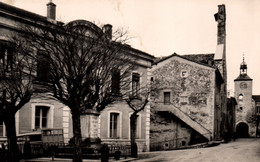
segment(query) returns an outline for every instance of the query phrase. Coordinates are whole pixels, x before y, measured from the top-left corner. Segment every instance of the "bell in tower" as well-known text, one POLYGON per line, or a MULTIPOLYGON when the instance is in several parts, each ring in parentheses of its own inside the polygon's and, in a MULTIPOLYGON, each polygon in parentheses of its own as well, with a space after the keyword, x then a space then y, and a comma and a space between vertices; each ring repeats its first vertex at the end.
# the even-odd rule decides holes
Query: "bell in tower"
POLYGON ((243 75, 247 74, 247 65, 244 60, 244 56, 243 59, 243 61, 240 66, 240 74, 243 75))

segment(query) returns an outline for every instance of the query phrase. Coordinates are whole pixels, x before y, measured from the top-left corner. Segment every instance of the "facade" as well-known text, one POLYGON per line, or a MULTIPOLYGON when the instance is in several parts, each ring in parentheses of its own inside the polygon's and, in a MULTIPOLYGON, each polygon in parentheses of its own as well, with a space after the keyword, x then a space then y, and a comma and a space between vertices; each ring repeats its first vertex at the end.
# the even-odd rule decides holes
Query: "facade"
POLYGON ((152 84, 153 90, 151 104, 151 142, 151 150, 171 149, 198 143, 210 141, 214 139, 218 139, 221 135, 220 134, 221 125, 223 125, 221 118, 222 113, 219 105, 221 104, 220 95, 221 84, 223 84, 223 80, 218 70, 213 66, 214 62, 214 54, 196 55, 184 55, 182 56, 174 54, 169 57, 162 60, 153 65, 152 70, 153 83, 152 84))
POLYGON ((228 111, 232 114, 236 103, 232 99, 228 106, 227 91, 226 50, 226 30, 225 26, 226 20, 225 5, 218 5, 218 12, 214 16, 218 24, 217 29, 217 46, 215 54, 182 55, 174 54, 167 57, 159 59, 152 67, 153 89, 153 95, 151 101, 151 133, 150 137, 151 143, 151 150, 162 150, 173 149, 199 143, 215 140, 223 140, 225 132, 232 132, 233 128, 233 123, 234 118, 227 115, 228 111))
MULTIPOLYGON (((29 102, 21 109, 16 113, 16 123, 17 135, 35 132, 38 132, 45 128, 58 129, 63 129, 63 134, 64 142, 68 143, 73 134, 72 133, 72 120, 70 110, 67 106, 54 99, 51 98, 48 93, 41 93, 39 94, 34 94, 29 102)), ((89 110, 81 115, 81 127, 83 139, 88 138, 100 138, 104 142, 111 144, 130 144, 130 131, 129 120, 132 112, 125 102, 119 101, 110 106, 109 104, 108 108, 101 112, 89 110)), ((47 4, 47 17, 35 14, 0 2, 0 38, 1 54, 6 53, 6 51, 2 52, 8 39, 8 34, 17 31, 17 26, 25 24, 26 25, 49 24, 54 25, 60 23, 62 23, 55 20, 56 5, 51 2, 47 4)), ((155 57, 126 45, 121 52, 125 55, 129 55, 135 58, 136 69, 130 74, 131 84, 130 88, 132 92, 142 85, 146 85, 149 80, 150 74, 149 68, 150 68, 155 57)), ((139 151, 149 151, 149 131, 150 105, 148 104, 143 111, 139 113, 137 129, 137 144, 139 148, 139 151)), ((83 20, 77 20, 67 23, 71 25, 79 23, 87 27, 92 31, 89 32, 102 32, 111 38, 112 30, 112 25, 108 24, 101 29, 93 23, 83 20)), ((0 140, 6 141, 5 125, 0 121, 0 140)), ((40 70, 37 74, 38 77, 45 78, 44 73, 40 70)), ((34 86, 38 89, 40 85, 38 84, 34 86)), ((44 65, 41 65, 42 69, 44 69, 44 65)))
POLYGON ((260 95, 253 95, 253 99, 255 104, 255 118, 254 118, 256 129, 256 137, 260 137, 260 123, 259 125, 260 121, 260 95))
POLYGON ((256 123, 255 124, 256 120, 252 119, 254 115, 257 115, 259 104, 259 100, 257 96, 253 96, 252 94, 253 84, 253 79, 250 78, 247 74, 247 65, 244 60, 244 58, 243 57, 243 61, 240 66, 240 73, 238 77, 234 80, 235 86, 235 97, 238 103, 238 105, 236 111, 236 133, 238 137, 252 137, 256 136, 256 132, 258 127, 256 123))
MULTIPOLYGON (((72 132, 70 127, 71 125, 71 117, 69 109, 64 105, 49 97, 47 93, 41 94, 34 94, 32 97, 30 102, 26 104, 23 108, 18 111, 15 116, 16 122, 16 131, 17 135, 34 132, 37 132, 44 128, 54 128, 63 129, 64 137, 64 141, 67 142, 72 135, 68 132, 72 132)), ((9 45, 9 38, 10 34, 19 33, 18 26, 26 25, 30 25, 35 26, 41 24, 47 24, 45 25, 53 24, 62 23, 55 20, 55 5, 51 2, 47 4, 48 17, 46 17, 39 15, 8 5, 4 3, 0 2, 0 38, 1 58, 4 58, 9 55, 12 54, 9 45)), ((1 120, 0 131, 0 139, 6 142, 6 133, 4 123, 3 125, 1 120)), ((37 74, 37 77, 43 78, 42 77, 46 71, 37 74)), ((34 84, 34 88, 40 88, 39 85, 34 84)))
MULTIPOLYGON (((109 144, 116 145, 130 145, 130 117, 133 112, 133 110, 129 107, 125 101, 119 101, 109 106, 101 112, 100 117, 99 115, 100 121, 100 127, 99 136, 101 140, 109 144)), ((130 75, 131 84, 130 85, 130 94, 140 95, 142 94, 135 94, 140 92, 135 91, 149 84, 150 80, 150 69, 152 64, 153 58, 150 56, 140 51, 133 49, 129 48, 126 52, 132 52, 144 58, 139 57, 137 63, 139 64, 137 68, 130 75)), ((150 103, 148 103, 145 108, 145 109, 138 113, 136 132, 136 142, 138 147, 138 151, 142 152, 149 151, 150 123, 150 103)))

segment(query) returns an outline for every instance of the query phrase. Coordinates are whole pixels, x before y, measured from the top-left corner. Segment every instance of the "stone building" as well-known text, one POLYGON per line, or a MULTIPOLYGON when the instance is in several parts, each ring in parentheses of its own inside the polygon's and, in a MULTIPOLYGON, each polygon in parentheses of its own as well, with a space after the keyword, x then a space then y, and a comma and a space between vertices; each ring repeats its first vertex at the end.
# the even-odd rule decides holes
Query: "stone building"
POLYGON ((238 103, 238 105, 236 111, 236 131, 237 137, 253 137, 258 135, 259 119, 259 96, 255 95, 252 95, 253 85, 253 79, 250 78, 247 74, 247 65, 244 60, 244 57, 243 60, 240 66, 240 73, 238 77, 234 80, 235 86, 235 97, 238 103))
POLYGON ((151 150, 171 149, 198 143, 210 141, 214 139, 218 139, 221 135, 220 134, 221 125, 223 125, 222 114, 220 107, 221 103, 220 94, 221 84, 223 84, 223 80, 219 71, 213 66, 214 62, 214 54, 188 55, 181 55, 174 54, 157 62, 152 66, 153 90, 151 104, 151 142, 151 150))
POLYGON ((218 23, 217 33, 218 31, 216 54, 179 55, 175 53, 167 57, 158 59, 152 67, 152 89, 153 91, 151 97, 151 132, 150 139, 151 150, 161 150, 172 149, 194 144, 215 140, 222 140, 224 136, 225 131, 233 130, 233 118, 227 116, 228 111, 227 107, 230 106, 231 111, 229 111, 232 115, 236 103, 234 100, 230 100, 230 104, 228 105, 227 92, 226 49, 226 27, 225 29, 226 18, 225 5, 218 5, 218 13, 214 15, 215 19, 218 23))
MULTIPOLYGON (((61 103, 55 99, 51 99, 47 93, 42 93, 33 95, 30 101, 21 109, 16 113, 16 123, 17 135, 28 133, 37 132, 45 128, 61 128, 63 132, 64 143, 68 143, 69 139, 73 136, 72 131, 72 120, 70 110, 67 106, 61 103)), ((111 144, 130 144, 130 116, 132 112, 131 110, 124 101, 119 101, 109 106, 102 112, 95 111, 90 110, 81 115, 81 122, 82 138, 95 138, 99 137, 102 141, 111 144)), ((44 24, 49 24, 54 25, 63 23, 55 20, 56 10, 56 5, 50 1, 47 5, 47 17, 23 10, 0 2, 0 45, 1 49, 7 48, 5 42, 8 42, 8 34, 17 31, 19 24, 31 25, 44 24)), ((152 55, 133 48, 127 45, 125 45, 121 52, 125 55, 135 58, 134 64, 138 67, 130 74, 131 83, 130 92, 146 84, 150 79, 150 68, 154 59, 152 55)), ((150 115, 150 106, 148 103, 144 110, 139 113, 137 124, 137 144, 139 148, 139 151, 149 151, 150 115)), ((77 20, 67 23, 71 25, 80 23, 90 30, 89 33, 104 32, 110 40, 112 36, 112 25, 108 24, 104 25, 102 29, 92 23, 85 20, 77 20)), ((0 140, 5 141, 6 137, 5 126, 0 120, 0 140)), ((38 70, 37 77, 45 77, 43 72, 38 70)), ((0 55, 7 53, 5 52, 0 55)))

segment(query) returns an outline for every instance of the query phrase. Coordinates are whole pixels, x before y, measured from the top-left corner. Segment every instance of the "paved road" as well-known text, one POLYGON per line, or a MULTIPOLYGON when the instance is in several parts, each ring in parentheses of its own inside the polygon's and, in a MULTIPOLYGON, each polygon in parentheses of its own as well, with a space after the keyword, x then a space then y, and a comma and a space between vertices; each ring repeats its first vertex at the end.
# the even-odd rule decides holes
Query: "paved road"
POLYGON ((206 148, 192 149, 182 150, 168 151, 158 152, 160 153, 149 154, 147 158, 136 161, 143 162, 260 162, 260 138, 256 139, 257 138, 251 138, 249 139, 239 139, 234 142, 232 142, 225 144, 221 144, 218 146, 206 148))

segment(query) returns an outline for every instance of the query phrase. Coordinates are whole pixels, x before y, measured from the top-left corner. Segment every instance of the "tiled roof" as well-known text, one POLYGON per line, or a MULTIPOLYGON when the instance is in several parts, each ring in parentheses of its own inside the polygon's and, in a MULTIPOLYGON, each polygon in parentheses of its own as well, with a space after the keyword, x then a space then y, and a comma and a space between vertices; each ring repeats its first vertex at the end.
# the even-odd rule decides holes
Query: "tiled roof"
POLYGON ((194 62, 205 65, 210 66, 212 66, 214 61, 214 54, 193 54, 183 55, 179 55, 175 53, 173 54, 168 56, 158 57, 156 58, 154 62, 157 63, 158 63, 174 56, 178 56, 194 62))
POLYGON ((249 80, 253 80, 246 74, 241 74, 233 81, 238 81, 249 80))
POLYGON ((187 58, 188 59, 198 63, 209 64, 210 60, 212 64, 214 60, 214 54, 190 54, 188 55, 182 55, 182 56, 187 58))

